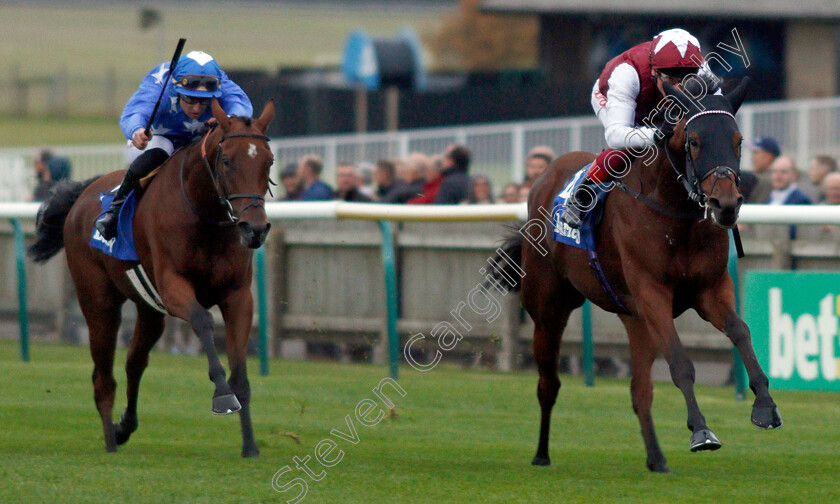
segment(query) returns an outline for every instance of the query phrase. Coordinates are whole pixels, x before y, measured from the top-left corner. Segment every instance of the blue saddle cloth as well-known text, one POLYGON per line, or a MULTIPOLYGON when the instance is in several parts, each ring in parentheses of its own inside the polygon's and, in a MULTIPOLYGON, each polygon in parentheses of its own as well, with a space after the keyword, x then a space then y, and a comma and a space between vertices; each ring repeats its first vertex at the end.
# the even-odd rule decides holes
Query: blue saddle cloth
POLYGON ((586 213, 579 229, 573 229, 559 219, 565 210, 569 200, 583 180, 584 176, 591 164, 584 167, 575 174, 564 187, 562 191, 555 197, 552 212, 552 216, 554 223, 554 237, 556 241, 579 248, 589 250, 595 250, 594 230, 599 220, 601 209, 606 199, 607 192, 597 186, 593 186, 597 196, 595 206, 586 213))
MULTIPOLYGON (((138 199, 136 197, 134 191, 131 191, 122 206, 119 214, 117 237, 110 240, 105 240, 98 230, 94 227, 90 245, 117 259, 132 261, 139 261, 135 246, 133 235, 133 219, 138 199)), ((109 192, 100 194, 100 200, 102 212, 109 208, 116 192, 116 188, 109 192)))

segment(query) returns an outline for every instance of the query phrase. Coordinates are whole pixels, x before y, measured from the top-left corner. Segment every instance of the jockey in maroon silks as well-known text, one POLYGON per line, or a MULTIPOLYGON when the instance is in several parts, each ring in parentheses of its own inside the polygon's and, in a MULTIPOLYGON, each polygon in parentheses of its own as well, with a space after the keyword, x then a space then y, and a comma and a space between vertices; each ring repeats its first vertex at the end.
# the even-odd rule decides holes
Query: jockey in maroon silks
POLYGON ((591 102, 596 115, 605 127, 605 139, 609 148, 603 151, 591 165, 586 175, 567 205, 561 220, 573 228, 578 228, 584 215, 594 204, 592 197, 594 184, 609 185, 616 174, 626 174, 630 162, 635 156, 632 151, 639 152, 655 145, 657 128, 643 122, 665 96, 662 81, 678 86, 686 76, 699 73, 715 80, 704 61, 698 40, 684 29, 670 29, 658 34, 653 40, 642 43, 609 60, 593 88, 591 102))

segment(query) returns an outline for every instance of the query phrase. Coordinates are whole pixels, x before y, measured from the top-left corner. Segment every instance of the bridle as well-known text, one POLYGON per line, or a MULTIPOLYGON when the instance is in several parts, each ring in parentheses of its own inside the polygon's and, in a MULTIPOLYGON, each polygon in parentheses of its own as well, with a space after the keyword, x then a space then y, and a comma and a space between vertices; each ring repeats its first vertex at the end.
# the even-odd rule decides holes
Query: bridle
POLYGON ((202 160, 214 187, 219 204, 227 220, 217 221, 205 218, 190 199, 186 191, 184 179, 184 168, 187 156, 183 156, 180 168, 180 178, 183 197, 196 215, 200 217, 203 222, 214 225, 223 227, 236 225, 239 221, 242 214, 250 208, 264 208, 265 200, 264 195, 239 193, 227 194, 227 188, 221 185, 217 176, 222 157, 222 143, 229 138, 242 137, 260 139, 268 143, 269 138, 263 134, 242 132, 230 133, 222 136, 216 148, 215 173, 207 157, 206 142, 213 129, 211 128, 202 139, 201 148, 202 160), (251 199, 249 203, 236 214, 230 201, 238 199, 251 199))
MULTIPOLYGON (((685 173, 680 172, 673 158, 671 151, 668 147, 668 138, 665 139, 664 149, 670 164, 677 176, 677 180, 683 185, 688 193, 689 199, 698 203, 701 208, 705 208, 708 213, 708 195, 703 192, 701 182, 711 175, 715 175, 712 192, 718 180, 728 178, 730 174, 734 177, 736 185, 740 185, 740 176, 732 167, 718 167, 713 171, 708 173, 701 179, 690 152, 690 138, 686 132, 684 150, 687 163, 685 173)), ((686 131, 690 122, 701 116, 708 115, 727 115, 735 122, 735 116, 726 110, 716 109, 701 111, 686 119, 685 127, 686 131)))

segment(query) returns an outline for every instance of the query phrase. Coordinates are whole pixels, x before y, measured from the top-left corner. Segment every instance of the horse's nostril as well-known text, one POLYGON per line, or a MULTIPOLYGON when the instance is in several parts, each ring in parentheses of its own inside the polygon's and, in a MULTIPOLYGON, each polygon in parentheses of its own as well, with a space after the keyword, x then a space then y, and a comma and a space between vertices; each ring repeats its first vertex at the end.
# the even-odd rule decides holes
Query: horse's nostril
POLYGON ((722 207, 718 198, 712 197, 710 197, 708 201, 709 206, 716 209, 721 209, 722 207))

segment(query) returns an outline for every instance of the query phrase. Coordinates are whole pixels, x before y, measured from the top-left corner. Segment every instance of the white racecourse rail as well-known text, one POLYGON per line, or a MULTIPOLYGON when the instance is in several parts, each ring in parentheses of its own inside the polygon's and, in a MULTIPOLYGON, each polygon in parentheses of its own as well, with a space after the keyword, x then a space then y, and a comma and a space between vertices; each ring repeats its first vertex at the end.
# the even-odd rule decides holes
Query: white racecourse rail
MULTIPOLYGON (((441 153, 451 142, 460 142, 472 151, 471 174, 488 174, 498 194, 506 182, 523 180, 525 158, 529 150, 536 145, 548 145, 558 154, 574 151, 600 152, 605 146, 602 126, 594 116, 546 120, 365 134, 351 134, 311 137, 272 139, 271 145, 276 157, 273 173, 275 180, 281 168, 307 154, 318 154, 325 160, 323 179, 334 185, 336 164, 341 161, 373 163, 380 159, 405 158, 410 152, 441 153)), ((778 140, 784 153, 793 157, 800 167, 805 167, 813 156, 821 154, 840 156, 840 98, 817 99, 745 104, 738 112, 739 126, 747 144, 758 136, 772 136, 778 140)), ((31 164, 37 148, 0 148, 0 201, 23 201, 36 184, 31 164)), ((110 145, 54 147, 54 153, 70 157, 73 167, 72 177, 77 180, 125 168, 125 144, 110 145)), ((741 169, 751 169, 750 157, 745 149, 741 169)))
MULTIPOLYGON (((527 219, 527 207, 526 203, 461 205, 406 205, 367 203, 352 203, 340 201, 319 202, 270 202, 266 204, 266 211, 270 221, 319 219, 324 220, 344 219, 436 222, 447 221, 523 221, 527 219)), ((748 204, 742 206, 738 222, 748 224, 788 224, 807 225, 840 224, 840 206, 818 205, 797 205, 777 206, 748 204)), ((0 219, 31 221, 35 219, 39 203, 0 203, 0 219)))

